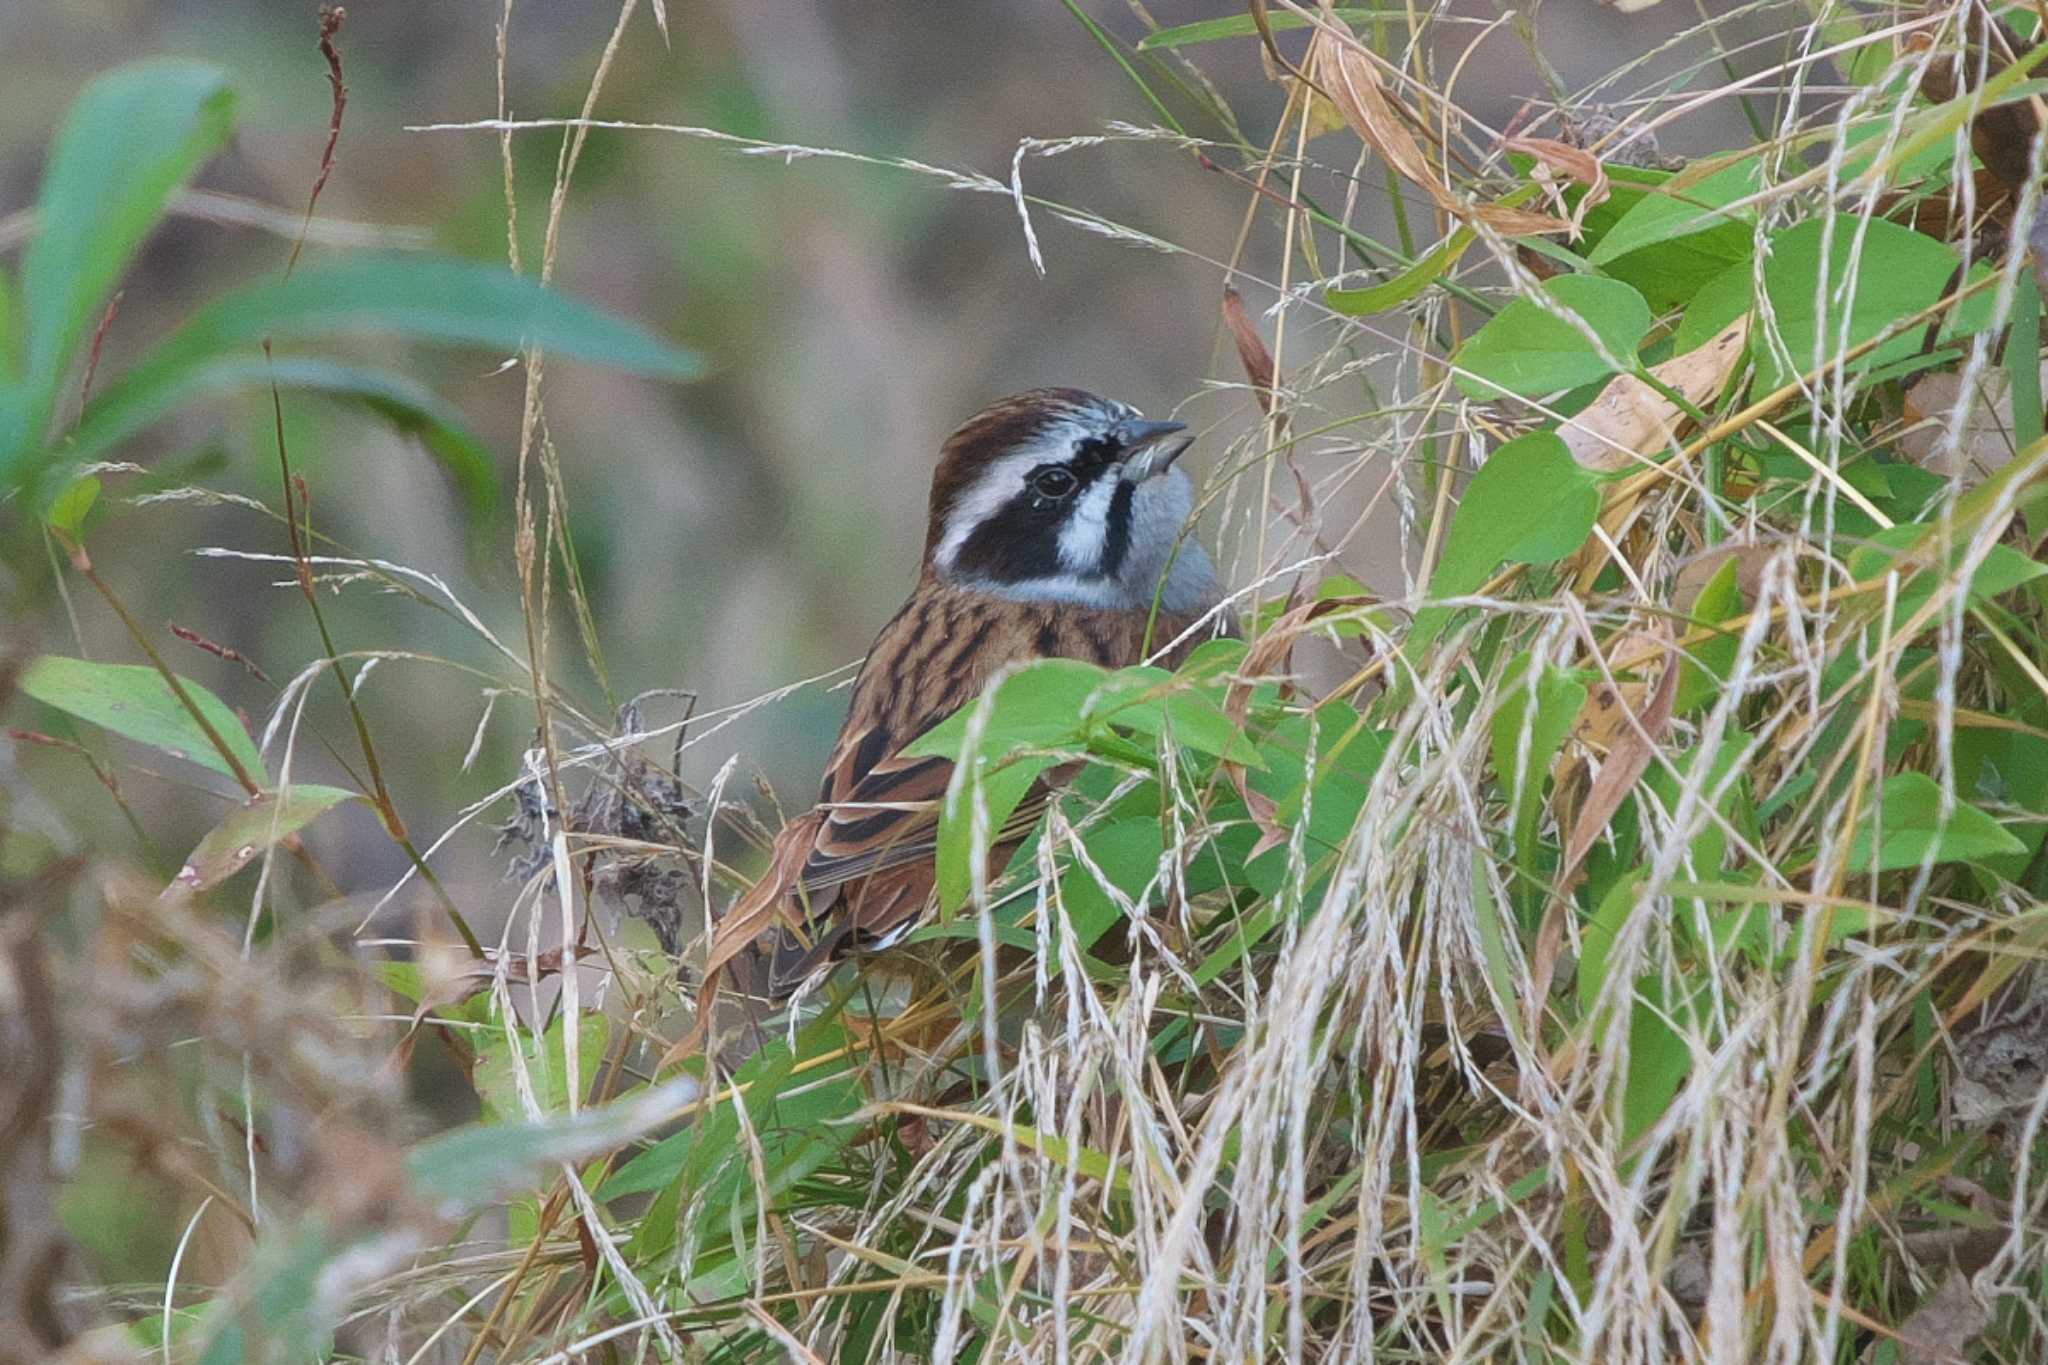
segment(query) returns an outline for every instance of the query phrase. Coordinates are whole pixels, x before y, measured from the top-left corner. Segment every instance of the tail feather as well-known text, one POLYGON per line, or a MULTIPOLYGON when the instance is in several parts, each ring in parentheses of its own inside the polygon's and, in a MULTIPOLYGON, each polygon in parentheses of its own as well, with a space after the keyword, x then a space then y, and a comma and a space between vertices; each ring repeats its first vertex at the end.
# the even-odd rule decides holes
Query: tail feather
POLYGON ((848 926, 841 923, 812 938, 804 938, 785 925, 779 932, 769 957, 766 991, 770 1000, 778 1004, 788 999, 801 986, 838 955, 849 934, 848 926))

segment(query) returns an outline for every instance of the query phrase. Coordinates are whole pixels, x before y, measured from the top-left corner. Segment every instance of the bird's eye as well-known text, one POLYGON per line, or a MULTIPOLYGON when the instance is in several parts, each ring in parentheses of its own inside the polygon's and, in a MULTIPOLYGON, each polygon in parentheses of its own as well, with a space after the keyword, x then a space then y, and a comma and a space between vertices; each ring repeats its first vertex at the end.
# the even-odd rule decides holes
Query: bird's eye
POLYGON ((1033 471, 1029 478, 1029 484, 1038 495, 1050 499, 1061 499, 1072 493, 1077 485, 1076 477, 1066 468, 1056 465, 1048 465, 1033 471))

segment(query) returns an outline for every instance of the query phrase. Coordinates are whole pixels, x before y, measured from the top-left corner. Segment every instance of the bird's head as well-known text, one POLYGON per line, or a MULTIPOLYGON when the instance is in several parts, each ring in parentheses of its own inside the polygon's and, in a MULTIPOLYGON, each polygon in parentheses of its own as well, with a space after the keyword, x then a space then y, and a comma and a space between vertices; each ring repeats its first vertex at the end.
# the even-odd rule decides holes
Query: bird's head
POLYGON ((1035 389, 997 402, 970 419, 948 438, 933 478, 925 566, 944 581, 1018 599, 1126 609, 1148 608, 1165 578, 1161 602, 1170 612, 1204 608, 1216 599, 1215 572, 1199 544, 1180 539, 1194 502, 1193 485, 1175 463, 1193 442, 1180 422, 1147 421, 1131 406, 1074 389, 1035 389))

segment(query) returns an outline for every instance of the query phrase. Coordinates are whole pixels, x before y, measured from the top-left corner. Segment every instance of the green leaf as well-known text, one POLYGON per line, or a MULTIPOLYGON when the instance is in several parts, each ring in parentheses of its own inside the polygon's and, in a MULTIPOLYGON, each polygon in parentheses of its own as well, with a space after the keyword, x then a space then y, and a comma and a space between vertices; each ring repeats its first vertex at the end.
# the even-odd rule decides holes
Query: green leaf
POLYGON ((1672 353, 1676 356, 1686 355, 1711 341, 1738 318, 1754 308, 1754 270, 1752 260, 1743 260, 1723 269, 1695 292, 1688 304, 1673 338, 1672 353))
POLYGON ((1553 761, 1585 703, 1588 690, 1567 671, 1552 665, 1531 677, 1535 658, 1526 651, 1509 664, 1507 690, 1490 723, 1490 740, 1496 774, 1509 797, 1516 862, 1530 870, 1543 789, 1553 761), (1528 747, 1525 765, 1517 765, 1526 733, 1528 747))
MULTIPOLYGON (((1733 667, 1740 640, 1737 632, 1719 631, 1698 644, 1681 662, 1681 673, 1674 702, 1675 714, 1686 715, 1705 706, 1721 689, 1733 667)), ((1731 555, 1719 568, 1701 591, 1691 612, 1695 625, 1717 625, 1742 614, 1744 602, 1738 583, 1738 561, 1731 555)))
POLYGON ((959 779, 957 801, 949 794, 941 813, 936 852, 936 881, 942 911, 949 913, 960 906, 972 891, 973 866, 987 857, 1015 810, 1034 783, 1056 760, 1043 756, 1024 756, 986 769, 977 764, 972 779, 959 779), (976 838, 975 798, 977 789, 987 818, 980 839, 976 838))
MULTIPOLYGON (((154 60, 120 67, 90 83, 73 105, 53 145, 37 204, 37 230, 22 262, 28 416, 48 421, 56 387, 83 338, 97 325, 108 296, 176 189, 223 144, 232 125, 234 97, 224 74, 210 65, 180 60, 154 60)), ((38 421, 30 420, 26 430, 0 431, 0 485, 12 483, 27 452, 34 450, 44 434, 38 421)))
POLYGON ((1054 745, 1079 739, 1083 729, 1081 717, 1093 694, 1109 680, 1111 674, 1097 666, 1073 659, 1044 658, 1026 665, 998 682, 992 698, 970 704, 920 736, 902 751, 909 756, 939 756, 958 760, 971 718, 984 703, 989 709, 980 740, 980 752, 997 758, 1022 745, 1054 745))
POLYGON ((1390 310, 1417 296, 1442 277, 1470 246, 1476 235, 1471 228, 1461 227, 1452 232, 1443 243, 1397 275, 1377 285, 1359 289, 1325 289, 1325 303, 1334 311, 1351 316, 1365 316, 1390 310))
MULTIPOLYGON (((1439 599, 1467 594, 1481 587, 1503 561, 1537 564, 1551 562, 1577 550, 1589 535, 1602 503, 1597 478, 1577 463, 1554 431, 1538 431, 1514 439, 1498 448, 1474 476, 1457 507, 1428 594, 1439 599)), ((1450 620, 1451 608, 1431 605, 1417 612, 1403 648, 1416 658, 1450 620)))
MULTIPOLYGON (((37 700, 134 741, 155 748, 232 777, 234 769, 210 743, 203 730, 153 666, 102 663, 47 654, 34 661, 21 677, 21 691, 37 700)), ((264 773, 262 759, 239 718, 206 688, 180 677, 185 692, 253 779, 264 773)))
POLYGON ((48 524, 70 544, 82 540, 84 521, 97 500, 101 489, 101 482, 96 476, 83 476, 69 483, 53 502, 47 515, 48 524))
POLYGON ((534 1122, 472 1124, 423 1142, 405 1153, 404 1169, 414 1189, 447 1218, 455 1219, 497 1198, 515 1193, 536 1173, 565 1162, 577 1162, 612 1151, 650 1129, 680 1117, 703 1088, 694 1077, 682 1076, 605 1105, 585 1109, 574 1117, 557 1117, 534 1122))
POLYGON ((1476 473, 1458 504, 1430 590, 1433 596, 1452 596, 1479 588, 1502 562, 1549 563, 1577 551, 1590 533, 1601 503, 1597 479, 1574 461, 1562 440, 1550 431, 1538 431, 1502 444, 1476 473))
POLYGON ((432 342, 475 345, 510 352, 530 343, 555 354, 673 379, 693 378, 701 369, 695 357, 641 328, 503 268, 444 257, 398 253, 365 253, 302 269, 288 279, 264 281, 224 295, 207 304, 137 366, 126 382, 156 385, 163 373, 178 373, 222 353, 270 338, 310 338, 357 330, 377 331, 432 342))
MULTIPOLYGON (((1855 579, 1867 581, 1895 566, 1905 579, 1898 592, 1894 612, 1895 621, 1904 622, 1924 605, 1943 584, 1959 573, 1968 549, 1968 528, 1958 524, 1944 571, 1937 558, 1941 528, 1934 523, 1905 523, 1875 532, 1849 556, 1849 571, 1855 579)), ((2048 574, 2048 568, 2008 545, 1994 544, 1971 576, 1967 589, 1967 601, 1972 607, 2048 574)))
POLYGON ((495 471, 487 446, 467 428, 460 414, 431 391, 399 375, 308 357, 280 357, 271 365, 254 350, 195 355, 187 366, 153 366, 131 373, 96 397, 74 430, 63 455, 81 462, 102 456, 130 436, 202 396, 248 388, 266 388, 273 379, 281 388, 304 390, 363 405, 401 431, 418 437, 455 479, 466 502, 477 515, 488 511, 498 493, 495 471))
POLYGON ((165 893, 195 894, 220 884, 274 844, 309 825, 317 817, 341 802, 361 798, 349 790, 310 784, 295 784, 280 791, 263 791, 238 806, 200 840, 165 893))
POLYGON ((1940 787, 1926 774, 1906 771, 1885 781, 1879 802, 1855 834, 1849 856, 1849 871, 1861 873, 1916 868, 1928 863, 1961 862, 2025 852, 2025 845, 1986 813, 1959 800, 1944 819, 1940 787), (1873 836, 1881 833, 1881 839, 1873 853, 1873 836))
POLYGON ((1647 873, 1639 868, 1629 874, 1616 879, 1582 930, 1583 947, 1576 974, 1575 987, 1582 1024, 1597 1035, 1604 1030, 1596 1016, 1601 995, 1607 990, 1611 959, 1616 941, 1633 913, 1647 873))
POLYGON ((1257 767, 1264 762, 1255 746, 1245 737, 1223 707, 1228 675, 1220 670, 1195 669, 1192 657, 1178 676, 1155 667, 1135 666, 1120 670, 1090 696, 1081 716, 1086 728, 1093 731, 1098 723, 1111 724, 1149 736, 1167 736, 1188 749, 1257 767))
MULTIPOLYGON (((1156 817, 1109 820, 1088 831, 1082 843, 1100 873, 1117 891, 1136 902, 1157 872, 1164 845, 1161 824, 1156 817)), ((1123 912, 1096 876, 1076 858, 1059 880, 1059 897, 1068 923, 1082 951, 1087 951, 1123 918, 1123 912)))
MULTIPOLYGON (((1502 390, 1528 397, 1576 387, 1617 373, 1617 366, 1601 355, 1583 330, 1527 296, 1512 300, 1464 344, 1453 358, 1459 388, 1479 400, 1498 397, 1502 390)), ((1650 308, 1636 288, 1617 280, 1588 275, 1561 275, 1539 286, 1552 305, 1581 319, 1620 366, 1632 364, 1652 322, 1650 308)))
MULTIPOLYGON (((567 1112, 570 1087, 565 1033, 565 1014, 558 1013, 539 1041, 524 1027, 514 1028, 520 1059, 524 1060, 536 1102, 544 1115, 567 1112)), ((501 1024, 494 1024, 484 1036, 473 1075, 473 1085, 488 1117, 500 1122, 521 1119, 527 1114, 519 1094, 514 1045, 501 1024)), ((575 1089, 579 1100, 588 1096, 602 1063, 609 1040, 609 1024, 604 1013, 593 1011, 581 1014, 578 1023, 578 1081, 575 1089)))
MULTIPOLYGON (((1751 338, 1762 389, 1775 389, 1824 361, 1875 337, 1889 327, 1935 304, 1942 296, 1959 260, 1953 250, 1928 236, 1885 220, 1836 215, 1803 222, 1773 235, 1763 280, 1792 367, 1790 371, 1776 358, 1766 328, 1759 326, 1751 338), (1855 264, 1853 293, 1848 289, 1852 260, 1855 264)), ((1850 368, 1863 369, 1896 362, 1915 353, 1921 345, 1921 329, 1909 328, 1855 361, 1850 368)))
POLYGON ((1749 157, 1713 173, 1693 184, 1674 189, 1668 184, 1642 197, 1597 244, 1587 259, 1608 274, 1637 286, 1659 312, 1692 298, 1703 285, 1734 263, 1748 260, 1753 250, 1754 208, 1727 211, 1726 206, 1754 194, 1761 184, 1761 158, 1749 157))

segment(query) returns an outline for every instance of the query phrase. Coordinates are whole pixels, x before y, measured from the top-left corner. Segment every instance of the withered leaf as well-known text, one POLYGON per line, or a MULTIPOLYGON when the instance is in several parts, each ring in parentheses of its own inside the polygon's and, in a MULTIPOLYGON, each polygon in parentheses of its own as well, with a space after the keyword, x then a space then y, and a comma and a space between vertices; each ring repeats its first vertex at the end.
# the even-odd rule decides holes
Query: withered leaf
MULTIPOLYGON (((1690 420, 1682 408, 1635 374, 1620 374, 1610 381, 1590 406, 1563 423, 1558 431, 1577 464, 1597 472, 1615 472, 1667 450, 1673 436, 1690 420)), ((1702 346, 1651 368, 1650 374, 1698 408, 1718 395, 1743 357, 1750 323, 1746 313, 1702 346)))
POLYGON ((1270 416, 1274 406, 1275 361, 1258 329, 1248 316, 1240 294, 1234 287, 1226 286, 1223 297, 1223 314, 1225 322, 1231 333, 1242 365, 1263 412, 1270 416))

